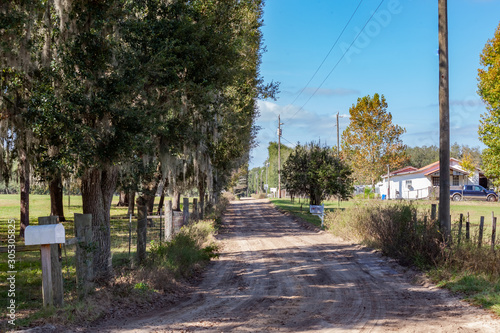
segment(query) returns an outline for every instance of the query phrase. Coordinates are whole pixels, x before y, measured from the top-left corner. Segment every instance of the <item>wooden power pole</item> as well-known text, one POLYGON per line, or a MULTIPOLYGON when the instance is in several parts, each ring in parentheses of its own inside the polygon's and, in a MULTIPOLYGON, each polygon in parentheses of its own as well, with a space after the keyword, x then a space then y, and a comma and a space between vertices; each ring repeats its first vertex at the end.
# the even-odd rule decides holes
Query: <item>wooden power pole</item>
POLYGON ((341 158, 340 157, 340 147, 339 130, 339 112, 337 112, 336 118, 337 134, 337 157, 341 158))
POLYGON ((281 198, 281 155, 280 151, 281 145, 281 137, 282 133, 281 129, 281 125, 283 125, 280 120, 280 114, 278 117, 278 198, 281 198))
POLYGON ((439 0, 438 6, 439 18, 439 108, 440 130, 440 178, 439 201, 439 214, 438 216, 442 233, 446 242, 451 241, 450 194, 450 143, 449 120, 449 77, 448 54, 448 31, 447 8, 447 0, 439 0))

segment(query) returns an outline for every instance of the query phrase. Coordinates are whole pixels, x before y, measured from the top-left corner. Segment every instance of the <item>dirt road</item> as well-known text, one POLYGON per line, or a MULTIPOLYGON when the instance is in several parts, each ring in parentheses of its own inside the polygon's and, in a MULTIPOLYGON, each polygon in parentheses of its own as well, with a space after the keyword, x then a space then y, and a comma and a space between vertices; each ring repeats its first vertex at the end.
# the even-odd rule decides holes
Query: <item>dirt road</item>
POLYGON ((406 332, 500 332, 500 322, 482 310, 470 306, 435 287, 412 284, 408 275, 401 267, 368 249, 341 241, 324 232, 306 229, 298 223, 276 211, 266 200, 243 200, 232 202, 225 217, 225 227, 219 238, 222 243, 221 257, 212 264, 190 299, 169 309, 164 309, 149 316, 126 319, 98 329, 104 332, 188 332, 192 331, 221 332, 239 331, 244 332, 385 332, 389 331, 406 332))

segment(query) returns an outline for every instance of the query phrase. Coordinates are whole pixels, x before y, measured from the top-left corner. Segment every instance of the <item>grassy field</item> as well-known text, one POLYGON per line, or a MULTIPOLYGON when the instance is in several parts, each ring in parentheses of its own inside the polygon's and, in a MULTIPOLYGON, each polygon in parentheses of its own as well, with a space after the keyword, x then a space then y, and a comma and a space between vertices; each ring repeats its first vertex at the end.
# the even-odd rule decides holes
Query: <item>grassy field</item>
MULTIPOLYGON (((16 283, 16 312, 18 316, 16 322, 18 326, 24 326, 37 320, 54 314, 47 312, 36 312, 42 307, 40 252, 17 252, 15 257, 16 283)), ((119 196, 114 196, 111 212, 111 244, 113 268, 129 267, 136 254, 136 230, 137 224, 134 217, 130 225, 127 216, 128 207, 115 207, 119 196), (130 253, 129 249, 129 231, 131 236, 130 253)), ((20 195, 0 195, 0 247, 7 245, 7 231, 9 219, 15 221, 16 237, 19 233, 20 201, 20 195)), ((62 266, 65 294, 65 303, 72 303, 76 298, 76 275, 74 263, 74 246, 62 246, 62 266)), ((46 195, 30 195, 30 224, 34 225, 38 224, 38 217, 50 215, 50 197, 46 195)), ((62 223, 65 228, 66 238, 74 237, 73 213, 82 213, 82 201, 80 196, 71 196, 69 208, 67 195, 64 199, 64 211, 67 222, 62 223)), ((7 253, 0 253, 0 293, 7 296, 8 284, 7 278, 9 269, 7 253)), ((160 240, 160 224, 158 220, 154 220, 154 226, 148 227, 147 244, 150 249, 153 240, 157 245, 160 240)), ((0 296, 0 308, 4 309, 8 306, 9 298, 0 296)), ((6 311, 1 311, 0 322, 6 319, 6 311)), ((24 245, 24 240, 16 239, 16 246, 24 245)), ((156 205, 160 199, 156 198, 156 205)), ((3 328, 0 324, 0 332, 3 328)))
MULTIPOLYGON (((20 195, 12 194, 0 194, 0 221, 11 218, 19 220, 20 214, 20 195)), ((47 195, 30 195, 30 221, 36 222, 39 216, 50 216, 50 197, 47 195)), ((81 196, 71 196, 68 201, 68 196, 65 196, 63 201, 64 205, 64 214, 67 219, 72 220, 74 213, 82 213, 82 200, 81 196)), ((114 196, 111 211, 111 217, 124 217, 127 215, 128 207, 115 207, 119 200, 119 196, 114 196)), ((158 196, 154 204, 158 204, 159 200, 158 196)), ((170 198, 164 198, 167 200, 170 198)))
MULTIPOLYGON (((452 223, 458 223, 461 213, 465 217, 469 214, 470 223, 474 226, 479 225, 481 216, 485 217, 485 227, 491 227, 491 221, 492 211, 495 217, 500 217, 500 202, 464 201, 456 202, 452 201, 450 204, 450 210, 452 223)), ((297 199, 292 203, 290 199, 284 198, 279 199, 275 198, 270 198, 271 202, 277 207, 287 211, 315 225, 320 226, 320 218, 309 213, 309 203, 307 199, 301 199, 300 201, 297 199)), ((346 201, 324 201, 325 211, 333 211, 337 209, 345 209, 357 205, 362 205, 367 203, 370 199, 357 199, 346 201)), ((431 210, 431 204, 439 205, 437 201, 425 201, 416 201, 412 202, 417 206, 419 211, 431 210)), ((390 204, 396 201, 384 201, 375 199, 382 204, 390 204)))

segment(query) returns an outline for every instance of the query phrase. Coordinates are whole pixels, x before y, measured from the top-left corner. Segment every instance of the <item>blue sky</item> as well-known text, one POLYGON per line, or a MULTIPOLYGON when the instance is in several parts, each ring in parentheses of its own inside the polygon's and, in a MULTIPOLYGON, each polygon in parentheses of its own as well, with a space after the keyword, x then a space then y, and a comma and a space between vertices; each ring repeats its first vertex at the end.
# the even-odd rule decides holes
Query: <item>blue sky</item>
MULTIPOLYGON (((261 74, 267 82, 276 81, 281 83, 277 101, 258 101, 260 113, 257 123, 261 128, 257 137, 258 147, 251 151, 250 168, 262 166, 267 156, 268 142, 277 140, 278 115, 281 115, 283 143, 292 147, 298 142, 303 143, 320 140, 332 146, 336 144, 336 113, 340 112, 340 133, 349 125, 348 110, 360 97, 377 93, 385 95, 389 111, 393 117, 393 122, 405 128, 407 132, 401 137, 407 146, 439 145, 438 68, 438 0, 383 0, 357 0, 267 0, 264 9, 264 25, 262 29, 266 51, 262 57, 261 74), (357 11, 346 28, 347 23, 358 6, 357 11)), ((451 142, 484 148, 477 135, 480 116, 486 110, 477 93, 477 70, 479 66, 479 56, 488 40, 492 37, 500 21, 500 0, 448 0, 450 89, 450 128, 451 142)))

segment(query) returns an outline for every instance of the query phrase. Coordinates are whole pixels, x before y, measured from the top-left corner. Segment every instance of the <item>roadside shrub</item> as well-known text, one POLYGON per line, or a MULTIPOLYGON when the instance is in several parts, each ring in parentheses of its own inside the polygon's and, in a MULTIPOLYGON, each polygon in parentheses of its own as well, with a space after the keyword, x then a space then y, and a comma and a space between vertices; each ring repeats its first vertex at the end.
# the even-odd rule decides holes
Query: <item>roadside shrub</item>
POLYGON ((352 208, 345 210, 341 210, 327 211, 324 220, 325 228, 333 234, 346 240, 363 243, 365 240, 367 234, 365 221, 369 220, 369 210, 364 206, 362 206, 358 203, 352 208))
POLYGON ((168 269, 177 277, 189 278, 211 259, 217 256, 218 247, 212 240, 212 236, 215 231, 210 221, 202 221, 182 228, 180 233, 176 234, 170 242, 164 243, 153 243, 148 258, 146 266, 160 266, 168 269))
MULTIPOLYGON (((237 198, 233 193, 229 192, 224 192, 222 196, 223 197, 230 201, 233 201, 237 199, 237 198)), ((239 197, 238 198, 239 200, 239 197)))
POLYGON ((255 199, 263 199, 267 198, 267 195, 264 193, 261 193, 257 194, 252 194, 251 196, 255 199))
POLYGON ((443 259, 443 251, 438 230, 433 223, 426 223, 427 219, 425 216, 417 216, 416 208, 410 203, 382 204, 378 202, 363 203, 344 211, 338 210, 333 213, 326 214, 325 223, 328 230, 337 236, 350 240, 362 243, 368 246, 379 249, 386 255, 399 259, 403 264, 412 264, 421 267, 427 267, 443 259))
POLYGON ((224 213, 225 212, 230 201, 226 195, 222 195, 219 199, 215 207, 214 214, 213 218, 221 217, 224 213))
POLYGON ((364 198, 373 199, 375 198, 375 193, 374 193, 372 188, 370 187, 365 187, 364 190, 364 198))

